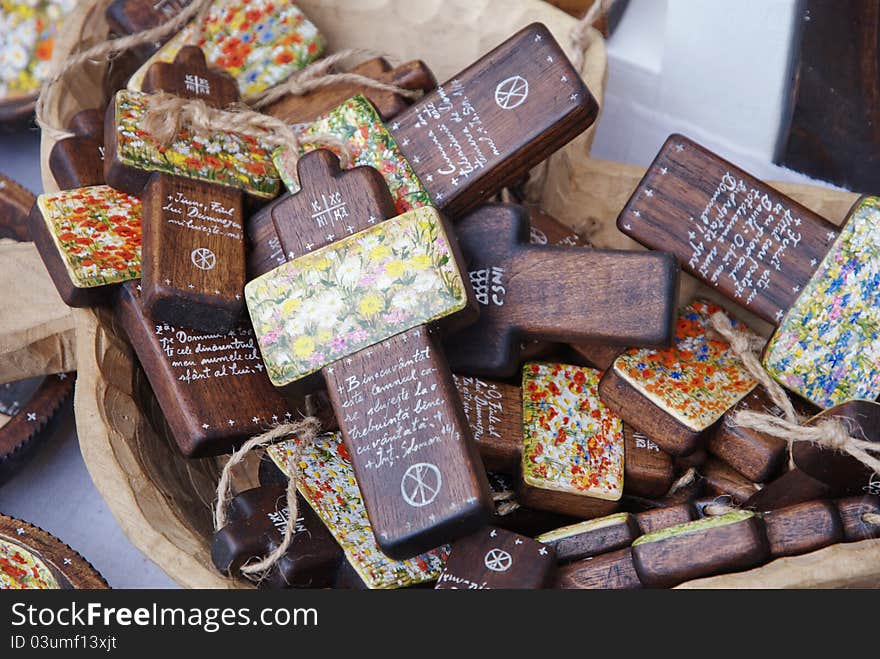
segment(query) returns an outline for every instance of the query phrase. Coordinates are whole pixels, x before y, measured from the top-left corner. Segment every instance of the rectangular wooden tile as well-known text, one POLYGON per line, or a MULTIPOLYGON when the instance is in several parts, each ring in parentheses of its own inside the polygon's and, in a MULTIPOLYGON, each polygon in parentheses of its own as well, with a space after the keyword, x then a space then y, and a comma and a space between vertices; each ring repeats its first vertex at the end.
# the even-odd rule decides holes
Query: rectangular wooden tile
POLYGON ((674 479, 674 465, 672 456, 662 451, 656 443, 645 434, 636 430, 627 424, 623 424, 625 445, 624 488, 625 493, 649 498, 662 496, 668 492, 674 479))
POLYGON ((597 387, 600 374, 593 369, 556 364, 527 364, 523 369, 523 438, 521 500, 527 505, 569 514, 596 516, 612 512, 623 492, 624 442, 622 424, 599 400, 597 387))

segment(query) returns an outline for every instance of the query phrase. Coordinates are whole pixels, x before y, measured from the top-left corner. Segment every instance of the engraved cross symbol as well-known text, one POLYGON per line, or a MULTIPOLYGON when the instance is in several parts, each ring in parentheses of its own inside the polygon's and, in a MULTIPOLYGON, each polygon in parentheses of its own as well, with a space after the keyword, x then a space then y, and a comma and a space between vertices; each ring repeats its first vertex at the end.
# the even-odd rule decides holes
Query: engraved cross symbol
POLYGON ((341 220, 348 217, 348 211, 346 203, 341 197, 341 193, 337 191, 329 194, 321 194, 319 199, 313 199, 311 203, 312 217, 315 221, 318 228, 324 228, 329 220, 331 225, 337 220, 341 220))
POLYGON ((409 467, 405 472, 401 481, 401 495, 406 503, 414 507, 422 507, 431 503, 437 498, 442 485, 442 478, 440 470, 434 465, 430 463, 417 463, 409 467))
POLYGON ((195 94, 202 95, 210 95, 210 83, 206 78, 193 74, 186 74, 184 78, 184 83, 187 90, 195 94))
POLYGON ((495 90, 495 101, 500 108, 507 110, 516 108, 524 102, 528 96, 529 88, 528 81, 519 75, 515 75, 504 80, 498 84, 495 90))
POLYGON ((195 248, 191 253, 191 262, 198 268, 204 270, 210 270, 214 268, 216 264, 216 256, 210 249, 203 247, 195 248))
POLYGON ((484 565, 490 570, 497 572, 503 572, 508 570, 512 564, 512 558, 510 554, 502 549, 495 548, 490 550, 487 553, 484 558, 484 565))

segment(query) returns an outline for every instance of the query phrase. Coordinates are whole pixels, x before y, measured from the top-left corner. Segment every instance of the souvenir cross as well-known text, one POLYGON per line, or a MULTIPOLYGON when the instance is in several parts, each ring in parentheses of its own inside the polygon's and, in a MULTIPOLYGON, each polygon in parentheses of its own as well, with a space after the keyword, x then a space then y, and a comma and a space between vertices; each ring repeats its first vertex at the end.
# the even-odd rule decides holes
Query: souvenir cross
MULTIPOLYGON (((546 27, 538 23, 529 25, 386 124, 364 96, 355 96, 313 123, 302 136, 307 149, 309 135, 328 134, 341 140, 355 165, 371 165, 383 173, 399 213, 430 203, 453 218, 491 197, 589 127, 597 115, 598 105, 546 27)), ((258 225, 269 221, 268 217, 257 218, 249 233, 267 244, 266 251, 271 254, 272 231, 258 225)), ((291 192, 299 189, 295 179, 285 175, 285 166, 277 166, 291 192)), ((285 157, 278 153, 276 164, 285 157)))
MULTIPOLYGON (((105 132, 107 151, 105 166, 106 181, 115 187, 144 197, 144 242, 143 305, 154 320, 210 332, 225 332, 236 325, 243 307, 244 259, 242 192, 270 198, 278 187, 265 151, 255 140, 232 133, 192 134, 184 130, 166 150, 139 126, 149 98, 143 94, 121 91, 108 111, 105 132)), ((228 74, 210 69, 198 47, 183 47, 173 63, 160 62, 150 69, 145 80, 146 91, 165 91, 185 98, 202 100, 212 107, 225 107, 238 98, 235 82, 228 74)))
POLYGON ((456 242, 440 214, 428 206, 382 221, 394 212, 380 176, 370 167, 340 172, 335 157, 319 150, 304 157, 297 166, 303 189, 273 211, 283 250, 291 261, 248 283, 245 295, 270 378, 276 386, 286 386, 321 370, 348 449, 377 541, 390 557, 408 557, 478 528, 487 521, 490 504, 484 474, 454 392, 453 380, 428 323, 473 308, 466 281, 461 278, 456 242))
POLYGON ((762 356, 763 365, 779 383, 824 409, 857 398, 875 400, 880 394, 880 199, 863 196, 849 212, 845 224, 839 228, 735 166, 680 135, 672 135, 665 144, 617 220, 620 229, 646 246, 672 251, 687 271, 777 327, 762 356))
POLYGON ((677 294, 678 273, 674 258, 659 252, 628 252, 535 245, 530 244, 528 215, 522 207, 495 204, 483 206, 457 223, 457 234, 464 254, 469 259, 470 279, 481 307, 480 319, 461 332, 448 337, 445 346, 452 367, 460 372, 499 377, 511 376, 519 366, 519 346, 522 338, 570 341, 618 342, 624 345, 665 345, 671 338, 677 294))

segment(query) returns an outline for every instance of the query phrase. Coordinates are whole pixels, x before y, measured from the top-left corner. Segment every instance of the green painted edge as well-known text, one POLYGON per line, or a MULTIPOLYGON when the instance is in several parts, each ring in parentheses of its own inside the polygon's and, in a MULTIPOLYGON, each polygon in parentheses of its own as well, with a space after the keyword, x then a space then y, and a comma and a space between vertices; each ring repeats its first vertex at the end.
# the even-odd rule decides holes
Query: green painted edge
POLYGON ((633 548, 640 545, 661 541, 671 537, 685 535, 732 524, 752 518, 757 517, 756 512, 741 510, 714 517, 708 517, 658 530, 640 537, 632 543, 633 548))

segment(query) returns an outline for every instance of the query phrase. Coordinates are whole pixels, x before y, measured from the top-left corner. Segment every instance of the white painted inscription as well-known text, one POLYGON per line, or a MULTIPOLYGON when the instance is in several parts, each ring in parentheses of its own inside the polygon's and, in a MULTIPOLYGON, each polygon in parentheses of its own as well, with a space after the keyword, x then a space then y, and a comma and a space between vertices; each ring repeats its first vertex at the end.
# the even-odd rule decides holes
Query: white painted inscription
POLYGON ((162 208, 166 215, 166 221, 170 224, 213 235, 242 240, 243 234, 242 225, 234 207, 228 207, 216 201, 198 201, 187 198, 180 190, 167 195, 165 203, 162 208))
MULTIPOLYGON (((286 531, 287 526, 290 518, 290 512, 288 506, 281 509, 267 513, 267 517, 276 529, 278 531, 283 535, 286 531)), ((295 528, 295 533, 304 532, 307 530, 305 526, 303 517, 298 517, 296 521, 295 528)))
POLYGON ((495 100, 498 106, 505 110, 515 109, 525 101, 528 96, 529 90, 529 85, 527 80, 521 76, 515 75, 502 81, 496 86, 495 93, 495 100))
POLYGON ((431 463, 417 463, 407 468, 401 480, 401 495, 407 504, 414 507, 421 507, 431 504, 437 497, 442 487, 442 475, 438 467, 431 463))
POLYGON ((445 176, 452 187, 456 187, 500 156, 501 152, 475 105, 469 98, 462 83, 455 78, 445 86, 438 87, 436 91, 439 98, 421 103, 415 126, 423 131, 418 143, 432 145, 438 156, 439 164, 427 180, 433 181, 433 175, 445 176))
POLYGON ((483 381, 477 378, 454 375, 454 380, 462 401, 462 405, 470 426, 474 439, 478 442, 490 438, 501 439, 500 426, 503 411, 502 394, 497 384, 483 381))
POLYGON ((717 286, 719 281, 726 278, 732 286, 734 297, 745 305, 751 304, 760 293, 769 286, 774 272, 783 272, 787 257, 802 241, 802 233, 796 229, 803 220, 793 215, 790 209, 772 200, 769 195, 728 171, 720 180, 714 192, 699 217, 691 218, 689 266, 708 282, 717 286))
POLYGON ((643 434, 639 432, 634 432, 633 437, 635 441, 636 448, 640 448, 658 452, 660 452, 659 446, 656 443, 649 439, 643 434))
POLYGON ((504 284, 504 269, 497 266, 484 268, 469 272, 469 277, 477 300, 481 305, 486 306, 493 304, 497 306, 503 306, 506 293, 506 288, 504 284))
POLYGON ((484 565, 490 570, 497 572, 503 572, 508 570, 512 564, 512 557, 507 551, 497 548, 489 550, 484 558, 484 565))
POLYGON ((262 372, 264 368, 253 332, 248 328, 239 328, 224 334, 200 334, 166 324, 155 325, 155 334, 162 350, 166 356, 176 379, 181 382, 189 383, 221 378, 247 376, 262 372))
POLYGON ((349 215, 346 202, 343 200, 340 191, 323 193, 318 197, 312 199, 311 202, 312 219, 318 228, 325 228, 329 223, 331 226, 337 221, 343 222, 349 215))

